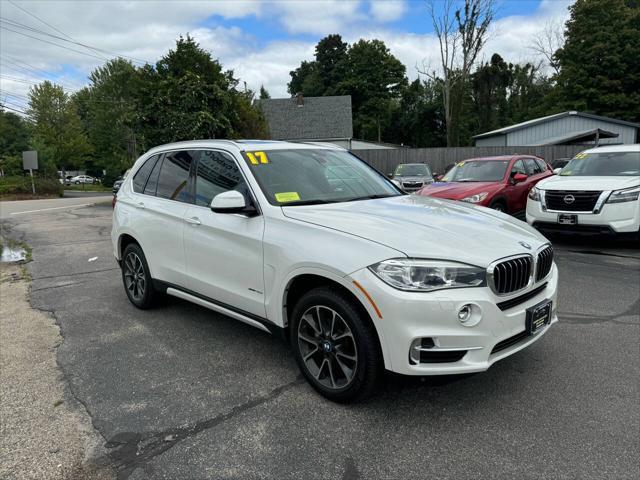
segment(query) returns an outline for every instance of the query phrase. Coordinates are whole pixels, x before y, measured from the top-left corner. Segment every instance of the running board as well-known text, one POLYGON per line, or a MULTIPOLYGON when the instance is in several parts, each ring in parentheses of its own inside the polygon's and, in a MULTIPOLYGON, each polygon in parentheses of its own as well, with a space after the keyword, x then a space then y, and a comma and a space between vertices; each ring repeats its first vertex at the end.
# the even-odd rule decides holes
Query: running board
POLYGON ((271 333, 267 327, 261 323, 246 316, 195 296, 177 289, 170 287, 168 287, 166 291, 167 294, 174 296, 193 303, 241 321, 245 323, 268 333, 271 333))

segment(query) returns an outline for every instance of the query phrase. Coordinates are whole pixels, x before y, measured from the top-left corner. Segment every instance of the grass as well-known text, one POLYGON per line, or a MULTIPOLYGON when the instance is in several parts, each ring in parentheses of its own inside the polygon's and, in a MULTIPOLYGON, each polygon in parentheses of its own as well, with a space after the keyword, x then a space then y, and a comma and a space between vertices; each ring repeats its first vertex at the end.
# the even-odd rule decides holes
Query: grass
POLYGON ((81 191, 91 191, 106 192, 110 192, 113 188, 100 184, 87 184, 83 185, 83 184, 78 185, 72 184, 74 185, 68 185, 64 186, 64 190, 81 191))
MULTIPOLYGON (((0 198, 4 199, 20 197, 27 198, 33 198, 31 178, 27 176, 2 176, 0 179, 0 198)), ((63 192, 62 186, 58 180, 54 178, 48 178, 34 177, 36 196, 62 196, 63 192)))

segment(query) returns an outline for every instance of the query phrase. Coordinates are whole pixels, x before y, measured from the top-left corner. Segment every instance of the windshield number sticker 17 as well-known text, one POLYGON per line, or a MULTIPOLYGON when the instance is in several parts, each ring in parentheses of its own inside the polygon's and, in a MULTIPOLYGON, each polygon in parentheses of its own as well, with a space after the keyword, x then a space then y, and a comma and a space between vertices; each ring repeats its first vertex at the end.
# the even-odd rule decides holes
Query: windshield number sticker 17
POLYGON ((269 163, 268 158, 265 152, 263 151, 257 151, 255 152, 247 152, 246 154, 250 161, 252 165, 264 164, 268 164, 269 163))

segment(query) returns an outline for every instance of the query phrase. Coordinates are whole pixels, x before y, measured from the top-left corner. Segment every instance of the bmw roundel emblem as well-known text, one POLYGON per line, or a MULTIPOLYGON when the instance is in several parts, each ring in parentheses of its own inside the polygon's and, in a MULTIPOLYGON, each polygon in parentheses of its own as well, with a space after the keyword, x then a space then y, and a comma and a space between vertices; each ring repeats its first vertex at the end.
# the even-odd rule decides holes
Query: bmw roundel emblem
POLYGON ((531 250, 531 245, 523 241, 519 241, 518 243, 523 247, 527 249, 527 250, 531 250))

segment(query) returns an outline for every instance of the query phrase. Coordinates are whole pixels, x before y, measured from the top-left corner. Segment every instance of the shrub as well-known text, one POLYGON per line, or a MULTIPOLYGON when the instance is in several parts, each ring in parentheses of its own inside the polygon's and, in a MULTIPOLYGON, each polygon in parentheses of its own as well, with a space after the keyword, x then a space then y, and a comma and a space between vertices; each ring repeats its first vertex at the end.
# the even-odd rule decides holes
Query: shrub
MULTIPOLYGON (((29 176, 5 176, 0 178, 0 195, 17 195, 32 194, 32 189, 31 180, 29 176)), ((37 195, 54 195, 63 196, 63 186, 57 179, 34 177, 35 188, 37 195)))

